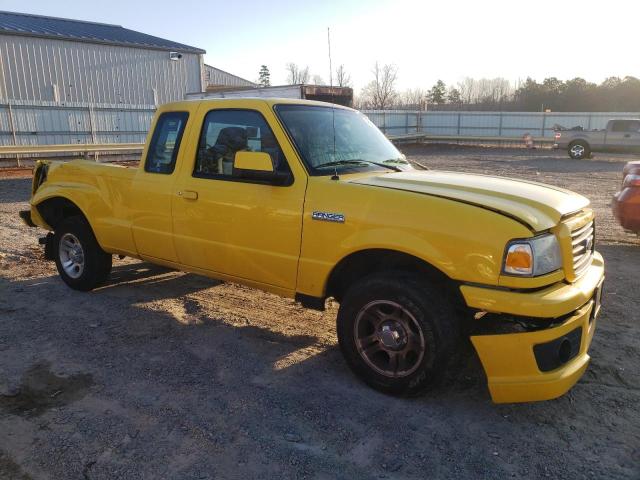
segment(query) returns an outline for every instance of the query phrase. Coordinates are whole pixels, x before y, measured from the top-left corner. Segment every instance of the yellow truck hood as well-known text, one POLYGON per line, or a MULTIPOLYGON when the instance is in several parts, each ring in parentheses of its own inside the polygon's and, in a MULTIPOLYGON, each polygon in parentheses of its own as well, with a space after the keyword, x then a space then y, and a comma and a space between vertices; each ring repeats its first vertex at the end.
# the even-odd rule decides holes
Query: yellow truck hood
POLYGON ((495 211, 514 218, 527 225, 535 232, 549 229, 558 224, 562 216, 579 211, 589 205, 589 199, 568 190, 539 183, 491 176, 442 171, 406 171, 350 180, 351 183, 401 190, 440 197, 467 203, 495 211))

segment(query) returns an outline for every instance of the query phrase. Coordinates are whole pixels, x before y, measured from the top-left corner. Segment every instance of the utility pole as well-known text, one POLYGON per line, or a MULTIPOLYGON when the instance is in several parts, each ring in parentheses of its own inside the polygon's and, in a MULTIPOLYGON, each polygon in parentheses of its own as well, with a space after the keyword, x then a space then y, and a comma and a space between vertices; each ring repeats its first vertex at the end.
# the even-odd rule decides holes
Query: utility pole
POLYGON ((330 34, 330 28, 328 27, 327 29, 328 47, 329 66, 330 70, 329 81, 330 79, 330 86, 333 86, 332 81, 332 66, 331 53, 330 34))

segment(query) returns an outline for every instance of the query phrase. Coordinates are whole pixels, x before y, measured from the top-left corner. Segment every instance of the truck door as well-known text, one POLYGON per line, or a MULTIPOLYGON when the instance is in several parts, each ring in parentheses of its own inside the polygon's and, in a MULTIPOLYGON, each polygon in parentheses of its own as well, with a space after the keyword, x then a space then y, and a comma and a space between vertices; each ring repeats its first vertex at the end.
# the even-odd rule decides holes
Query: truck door
POLYGON ((640 121, 636 120, 632 120, 627 122, 627 130, 624 135, 624 147, 625 151, 634 152, 640 151, 640 121))
POLYGON ((626 152, 640 151, 640 121, 636 120, 615 120, 611 122, 611 128, 607 133, 607 149, 626 152))
POLYGON ((274 115, 265 104, 264 111, 245 109, 215 109, 208 111, 205 104, 198 113, 201 130, 191 134, 183 170, 174 189, 173 204, 173 227, 176 250, 181 263, 280 289, 294 290, 300 249, 303 205, 306 186, 306 175, 298 162, 289 162, 294 153, 276 122, 274 115), (240 178, 233 174, 234 155, 240 151, 269 152, 275 169, 290 173, 290 181, 282 186, 240 178), (271 128, 265 117, 271 118, 276 131, 271 128))
POLYGON ((137 250, 141 256, 165 260, 172 262, 178 262, 172 236, 171 204, 173 187, 179 172, 176 166, 181 143, 188 117, 188 112, 166 112, 159 115, 152 135, 147 144, 147 150, 140 162, 144 162, 139 169, 132 184, 129 201, 133 235, 137 250))

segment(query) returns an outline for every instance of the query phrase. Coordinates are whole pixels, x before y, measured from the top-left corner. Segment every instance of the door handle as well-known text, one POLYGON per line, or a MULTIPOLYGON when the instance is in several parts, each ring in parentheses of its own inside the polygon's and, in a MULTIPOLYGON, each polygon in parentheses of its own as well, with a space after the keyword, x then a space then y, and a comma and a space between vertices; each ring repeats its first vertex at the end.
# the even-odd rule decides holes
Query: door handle
POLYGON ((625 133, 624 138, 629 138, 632 136, 630 134, 626 134, 625 133))
POLYGON ((182 198, 184 199, 191 200, 197 200, 198 198, 198 194, 196 191, 186 190, 181 190, 183 191, 178 191, 177 195, 182 198))

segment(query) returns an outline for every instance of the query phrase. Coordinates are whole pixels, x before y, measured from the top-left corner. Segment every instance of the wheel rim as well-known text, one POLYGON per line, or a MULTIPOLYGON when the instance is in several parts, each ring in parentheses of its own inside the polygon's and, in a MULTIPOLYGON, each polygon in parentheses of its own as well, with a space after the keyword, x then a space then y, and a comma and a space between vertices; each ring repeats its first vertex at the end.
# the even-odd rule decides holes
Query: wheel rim
POLYGON ((571 152, 574 157, 582 157, 584 153, 585 149, 584 146, 578 144, 571 147, 571 152))
POLYGON ((81 244, 78 238, 74 235, 70 233, 66 233, 60 238, 59 251, 59 257, 60 263, 65 273, 71 278, 76 279, 82 275, 84 268, 84 252, 81 244))
POLYGON ((406 377, 415 371, 421 363, 425 353, 425 342, 423 333, 419 324, 411 313, 401 305, 391 301, 382 300, 370 302, 358 312, 354 326, 354 337, 357 350, 367 365, 374 370, 384 376, 394 378, 406 377))

